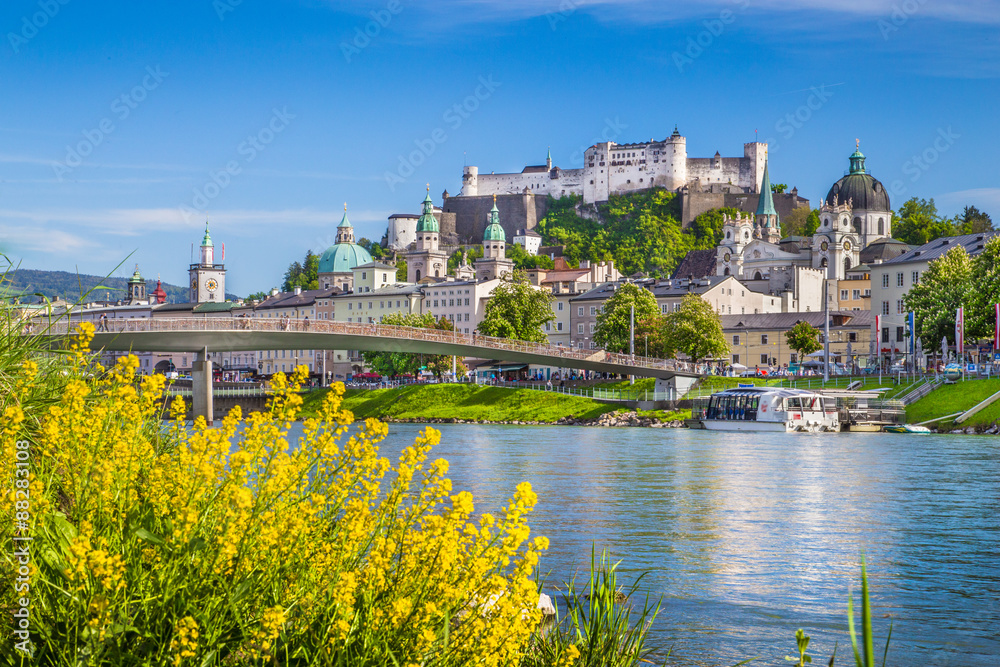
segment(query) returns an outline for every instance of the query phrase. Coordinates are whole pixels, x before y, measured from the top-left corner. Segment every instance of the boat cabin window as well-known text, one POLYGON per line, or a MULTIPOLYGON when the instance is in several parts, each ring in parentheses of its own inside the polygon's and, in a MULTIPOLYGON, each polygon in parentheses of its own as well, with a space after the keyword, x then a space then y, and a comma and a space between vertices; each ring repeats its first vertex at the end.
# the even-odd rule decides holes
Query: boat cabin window
POLYGON ((794 397, 786 399, 786 405, 789 410, 794 409, 801 409, 802 406, 800 397, 794 397))

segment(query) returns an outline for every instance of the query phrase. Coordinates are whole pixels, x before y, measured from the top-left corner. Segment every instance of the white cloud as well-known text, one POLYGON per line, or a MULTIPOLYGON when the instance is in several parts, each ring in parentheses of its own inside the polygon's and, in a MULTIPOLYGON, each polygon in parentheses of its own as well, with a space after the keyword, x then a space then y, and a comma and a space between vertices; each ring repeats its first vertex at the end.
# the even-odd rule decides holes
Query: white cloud
POLYGON ((21 252, 41 252, 62 255, 73 255, 98 248, 99 244, 84 237, 60 230, 32 227, 15 227, 0 225, 0 245, 7 246, 6 252, 10 253, 21 252))

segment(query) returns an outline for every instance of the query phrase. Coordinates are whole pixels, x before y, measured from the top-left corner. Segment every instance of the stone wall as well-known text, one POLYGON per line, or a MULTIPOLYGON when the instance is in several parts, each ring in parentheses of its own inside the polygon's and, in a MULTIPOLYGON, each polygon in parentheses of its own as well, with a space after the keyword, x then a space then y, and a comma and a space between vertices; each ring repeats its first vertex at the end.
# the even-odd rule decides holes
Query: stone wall
MULTIPOLYGON (((444 201, 442 217, 448 220, 448 232, 443 218, 441 222, 442 237, 450 232, 454 233, 459 244, 481 244, 488 218, 493 205, 493 196, 461 196, 450 197, 444 201)), ((534 229, 547 212, 549 203, 548 197, 527 194, 499 195, 496 200, 501 225, 505 231, 508 242, 512 242, 513 237, 517 229, 534 229)))

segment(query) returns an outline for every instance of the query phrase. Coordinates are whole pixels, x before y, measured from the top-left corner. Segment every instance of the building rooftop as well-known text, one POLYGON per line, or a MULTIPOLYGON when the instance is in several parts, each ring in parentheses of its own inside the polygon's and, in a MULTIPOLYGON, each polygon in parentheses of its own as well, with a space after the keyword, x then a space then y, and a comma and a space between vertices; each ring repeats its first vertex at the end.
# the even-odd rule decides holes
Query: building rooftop
MULTIPOLYGON (((814 312, 800 312, 757 314, 721 315, 723 330, 734 330, 742 328, 750 330, 784 330, 791 329, 796 323, 803 321, 818 329, 822 329, 824 325, 824 314, 821 310, 814 312)), ((872 311, 860 310, 858 311, 830 311, 830 321, 831 327, 847 327, 863 329, 871 328, 873 321, 872 311)))
POLYGON ((397 268, 396 266, 374 260, 368 263, 356 266, 355 269, 369 268, 391 270, 395 271, 397 268))
POLYGON ((970 256, 978 255, 989 240, 1000 233, 1000 231, 940 238, 918 247, 896 257, 883 262, 884 265, 896 265, 914 262, 925 262, 939 258, 955 247, 962 246, 970 256))
POLYGON ((711 249, 693 250, 688 252, 678 265, 672 275, 672 278, 685 278, 689 277, 700 278, 713 275, 716 269, 716 248, 711 249))

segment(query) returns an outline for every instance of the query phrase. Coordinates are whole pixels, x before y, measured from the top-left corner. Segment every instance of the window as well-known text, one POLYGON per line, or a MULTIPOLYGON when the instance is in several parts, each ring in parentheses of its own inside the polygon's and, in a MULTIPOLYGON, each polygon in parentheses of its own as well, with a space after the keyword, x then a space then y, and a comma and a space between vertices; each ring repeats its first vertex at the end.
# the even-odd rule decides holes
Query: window
POLYGON ((848 335, 848 341, 852 343, 857 342, 857 333, 855 332, 849 332, 848 335))
POLYGON ((550 322, 546 322, 545 325, 545 331, 547 332, 551 331, 551 329, 550 322))
POLYGON ((353 309, 353 302, 349 302, 348 305, 348 309, 351 310, 353 309))
POLYGON ((840 291, 840 300, 844 301, 848 300, 848 291, 847 289, 843 289, 841 290, 840 291))
POLYGON ((675 312, 679 312, 681 308, 681 306, 680 302, 678 302, 673 304, 673 311, 675 312))
POLYGON ((883 343, 888 343, 889 341, 889 328, 887 327, 883 327, 882 330, 881 334, 881 338, 883 343))
POLYGON ((470 314, 466 313, 464 315, 464 321, 468 322, 469 320, 469 315, 470 314))
POLYGON ((578 334, 583 334, 584 332, 584 327, 583 323, 579 323, 578 326, 578 334))
POLYGON ((556 326, 556 330, 558 331, 562 331, 563 329, 563 323, 561 322, 557 322, 556 326))
POLYGON ((668 311, 668 305, 666 304, 662 304, 661 307, 661 312, 662 314, 666 314, 668 311))
POLYGON ((885 300, 887 301, 883 301, 882 306, 882 314, 884 315, 888 315, 890 311, 889 310, 889 301, 885 300))
POLYGON ((897 287, 903 287, 904 285, 904 276, 903 272, 898 272, 897 275, 897 287))
POLYGON ((470 300, 469 298, 465 298, 464 303, 465 306, 469 306, 470 304, 470 300))
POLYGON ((765 365, 769 365, 769 358, 768 354, 765 353, 760 355, 760 364, 765 365))
POLYGON ((373 302, 368 302, 368 308, 369 310, 373 308, 373 302))
POLYGON ((362 278, 364 281, 367 277, 367 273, 366 272, 362 272, 362 278))
MULTIPOLYGON (((562 302, 558 302, 557 305, 557 310, 559 311, 563 311, 564 303, 562 302)), ((466 299, 466 305, 469 305, 469 301, 470 300, 466 299)))
POLYGON ((797 353, 791 353, 790 356, 790 363, 795 364, 793 363, 797 363, 797 353))
POLYGON ((591 306, 590 309, 590 314, 591 316, 595 316, 596 314, 596 308, 595 306, 591 306))
POLYGON ((884 288, 888 288, 889 286, 889 275, 887 274, 883 274, 882 277, 882 287, 884 288))
POLYGON ((584 314, 584 309, 581 305, 579 308, 578 306, 578 316, 583 316, 584 314))
POLYGON ((436 298, 433 303, 433 305, 435 308, 438 307, 438 301, 436 298))
POLYGON ((898 300, 897 301, 897 313, 900 314, 904 313, 904 303, 902 299, 898 300))
POLYGON ((919 284, 919 271, 913 271, 911 275, 911 280, 913 285, 915 285, 919 284))
POLYGON ((904 326, 896 326, 896 341, 901 343, 904 339, 904 326))
POLYGON ((733 363, 736 364, 740 363, 740 355, 738 354, 733 354, 733 363))
POLYGON ((762 334, 761 337, 761 344, 763 345, 767 345, 768 343, 768 335, 766 334, 762 334))
POLYGON ((590 332, 592 335, 595 331, 595 323, 591 322, 593 323, 590 323, 590 332))
POLYGON ((861 293, 859 289, 854 289, 856 290, 852 290, 852 299, 855 300, 860 300, 861 298, 861 293))
MULTIPOLYGON (((380 309, 384 309, 385 307, 385 303, 384 301, 380 301, 380 309)), ((390 304, 391 306, 391 303, 390 304)))
POLYGON ((732 344, 735 345, 740 345, 740 336, 738 335, 733 335, 732 338, 732 344))

